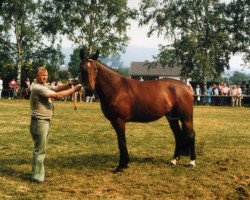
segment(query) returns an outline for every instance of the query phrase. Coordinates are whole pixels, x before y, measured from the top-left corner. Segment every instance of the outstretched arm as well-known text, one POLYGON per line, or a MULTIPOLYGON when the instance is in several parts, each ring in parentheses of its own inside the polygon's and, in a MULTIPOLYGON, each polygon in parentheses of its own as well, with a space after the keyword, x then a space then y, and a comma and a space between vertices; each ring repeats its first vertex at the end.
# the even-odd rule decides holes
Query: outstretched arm
MULTIPOLYGON (((46 92, 45 95, 48 98, 61 98, 69 95, 78 91, 79 91, 82 86, 82 85, 79 84, 79 85, 73 87, 69 89, 58 92, 52 91, 53 90, 48 90, 47 94, 46 92)), ((63 85, 65 85, 64 83, 63 85)))
POLYGON ((73 80, 70 82, 68 82, 64 84, 62 84, 52 87, 52 90, 56 92, 71 88, 71 86, 75 86, 80 83, 79 82, 78 80, 73 80))

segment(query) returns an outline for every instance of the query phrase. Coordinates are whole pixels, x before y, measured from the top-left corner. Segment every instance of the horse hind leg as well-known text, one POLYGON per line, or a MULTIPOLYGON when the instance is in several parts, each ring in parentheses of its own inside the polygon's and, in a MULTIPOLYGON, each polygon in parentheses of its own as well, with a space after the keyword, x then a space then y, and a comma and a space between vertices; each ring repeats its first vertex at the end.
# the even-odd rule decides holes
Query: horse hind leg
POLYGON ((182 132, 179 124, 179 120, 177 119, 171 119, 167 116, 166 116, 170 125, 170 127, 173 132, 175 140, 175 150, 173 158, 170 162, 171 164, 176 165, 178 159, 180 159, 181 151, 180 153, 181 145, 181 132, 182 132))
POLYGON ((195 131, 193 129, 193 122, 190 120, 186 121, 182 121, 182 132, 183 138, 182 151, 183 149, 185 154, 186 152, 186 155, 190 155, 190 161, 189 165, 191 166, 195 166, 196 153, 195 152, 195 131))

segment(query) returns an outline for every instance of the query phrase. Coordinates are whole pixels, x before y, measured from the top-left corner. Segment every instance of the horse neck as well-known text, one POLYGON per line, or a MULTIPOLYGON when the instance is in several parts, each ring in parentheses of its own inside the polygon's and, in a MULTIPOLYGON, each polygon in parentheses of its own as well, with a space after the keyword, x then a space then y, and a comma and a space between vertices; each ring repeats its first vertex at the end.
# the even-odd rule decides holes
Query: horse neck
POLYGON ((108 67, 100 63, 98 63, 97 65, 97 69, 96 86, 96 90, 101 100, 102 96, 104 98, 112 94, 119 81, 120 81, 121 75, 119 75, 119 74, 108 67))

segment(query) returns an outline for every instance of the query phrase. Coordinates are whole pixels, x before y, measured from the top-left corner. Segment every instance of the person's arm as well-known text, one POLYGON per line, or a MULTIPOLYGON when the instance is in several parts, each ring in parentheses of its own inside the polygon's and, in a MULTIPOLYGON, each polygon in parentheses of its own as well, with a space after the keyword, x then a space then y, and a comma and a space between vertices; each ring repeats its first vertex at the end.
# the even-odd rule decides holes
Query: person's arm
POLYGON ((71 85, 68 81, 67 83, 58 85, 57 86, 53 86, 51 89, 56 92, 61 91, 67 89, 71 87, 71 85))
MULTIPOLYGON (((50 90, 48 90, 45 94, 46 97, 49 98, 61 98, 69 95, 78 91, 79 91, 82 86, 80 85, 76 85, 78 86, 75 86, 67 90, 62 90, 64 91, 57 92, 50 90)), ((66 87, 65 84, 64 85, 63 83, 64 87, 66 87)), ((67 84, 68 86, 68 83, 67 84)))
POLYGON ((70 88, 72 87, 70 86, 75 86, 80 83, 79 82, 78 80, 73 80, 70 82, 68 82, 64 84, 62 84, 55 86, 52 87, 52 90, 57 92, 60 91, 70 88))

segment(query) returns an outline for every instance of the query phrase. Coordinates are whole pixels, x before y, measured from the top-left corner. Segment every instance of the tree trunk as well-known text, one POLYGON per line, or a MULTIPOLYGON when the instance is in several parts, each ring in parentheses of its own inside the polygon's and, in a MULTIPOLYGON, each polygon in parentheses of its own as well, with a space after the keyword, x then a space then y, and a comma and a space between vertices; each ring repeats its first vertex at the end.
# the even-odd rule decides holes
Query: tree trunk
POLYGON ((21 85, 21 76, 22 60, 22 44, 21 46, 22 39, 20 35, 20 33, 18 24, 18 20, 16 17, 14 23, 15 31, 16 42, 17 50, 17 83, 20 87, 21 85))
POLYGON ((20 87, 21 85, 21 74, 22 62, 20 58, 18 59, 17 68, 17 83, 20 87))

